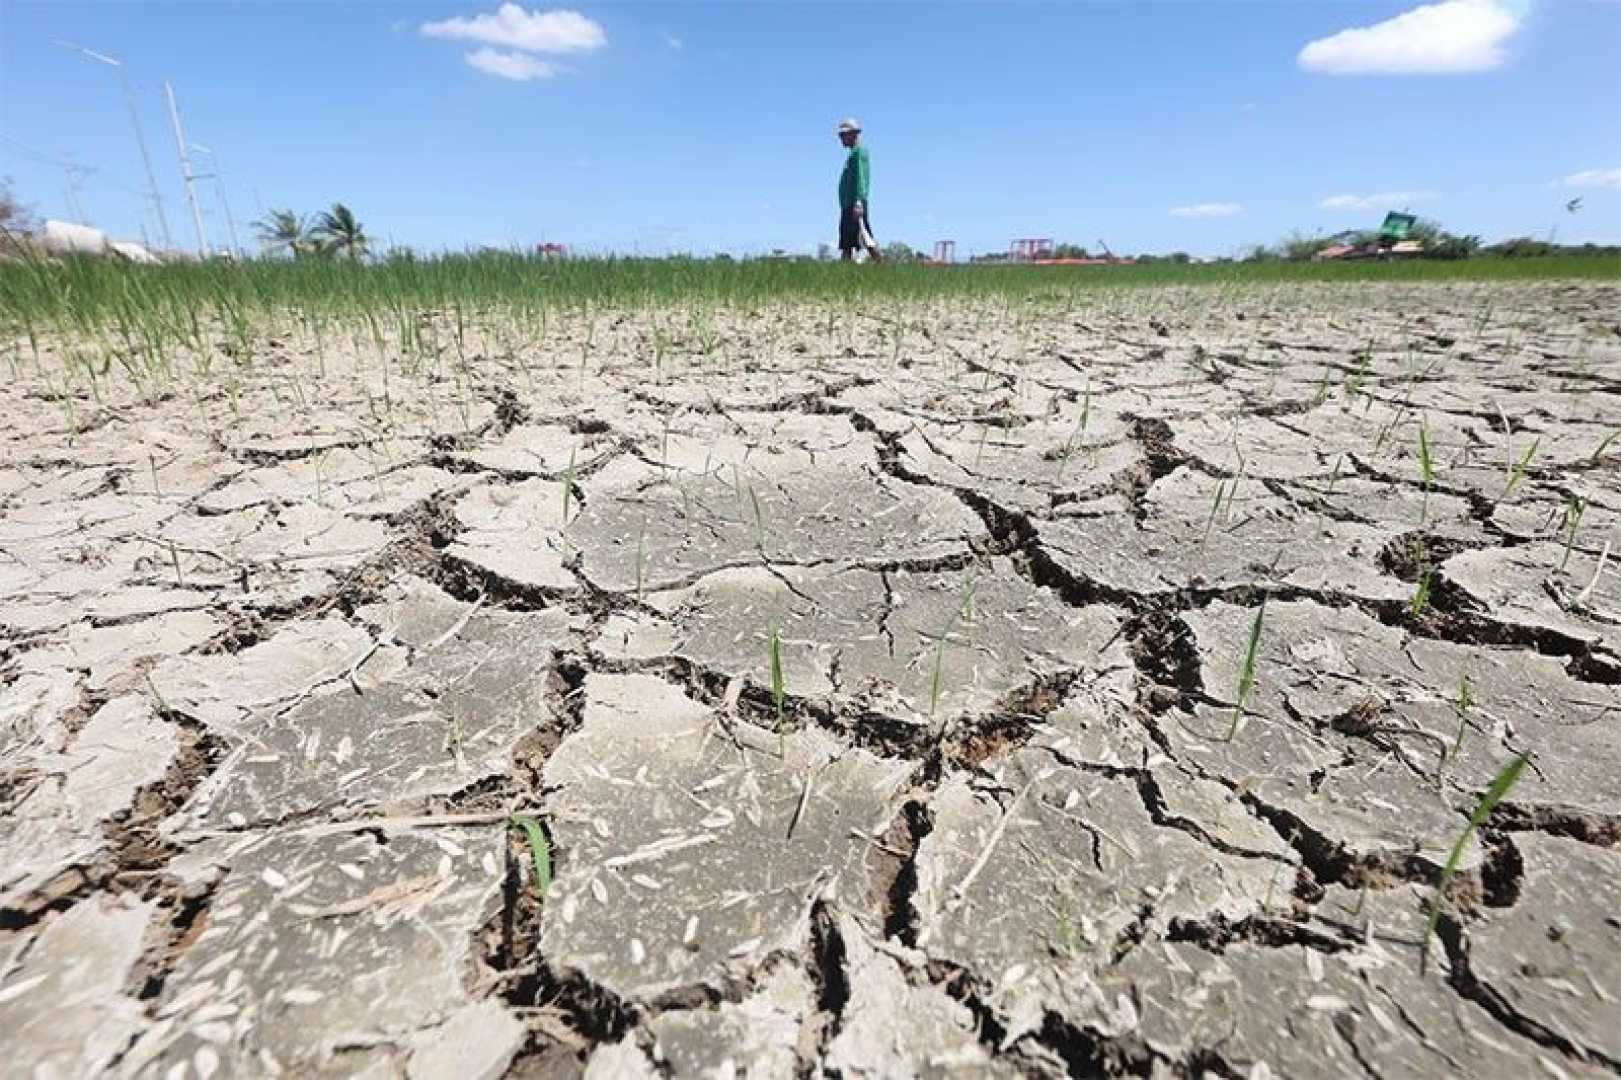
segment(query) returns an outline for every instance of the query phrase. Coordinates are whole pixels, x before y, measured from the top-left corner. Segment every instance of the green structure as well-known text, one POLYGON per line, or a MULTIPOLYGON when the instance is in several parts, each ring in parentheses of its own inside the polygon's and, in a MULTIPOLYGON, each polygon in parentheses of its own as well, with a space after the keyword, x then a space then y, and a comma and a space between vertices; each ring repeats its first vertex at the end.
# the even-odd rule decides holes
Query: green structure
POLYGON ((1380 230, 1379 236, 1382 242, 1394 242, 1407 239, 1416 223, 1416 215, 1392 211, 1387 213, 1380 230))

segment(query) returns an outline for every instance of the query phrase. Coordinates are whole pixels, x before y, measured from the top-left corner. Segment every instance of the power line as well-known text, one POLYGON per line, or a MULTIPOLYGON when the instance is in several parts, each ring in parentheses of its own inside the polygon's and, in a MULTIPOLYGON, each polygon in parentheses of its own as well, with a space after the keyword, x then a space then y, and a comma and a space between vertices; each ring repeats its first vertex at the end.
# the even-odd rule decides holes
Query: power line
POLYGON ((166 247, 173 246, 162 197, 157 184, 140 119, 134 92, 127 68, 121 59, 69 42, 59 40, 54 43, 77 53, 91 60, 117 69, 124 100, 138 147, 147 182, 147 189, 144 195, 149 201, 157 217, 166 247))
POLYGON ((0 134, 0 142, 12 147, 12 152, 41 164, 57 168, 70 167, 86 175, 97 174, 96 184, 112 188, 144 198, 148 197, 148 193, 136 187, 109 178, 101 167, 87 165, 64 157, 51 155, 28 146, 4 134, 0 134))

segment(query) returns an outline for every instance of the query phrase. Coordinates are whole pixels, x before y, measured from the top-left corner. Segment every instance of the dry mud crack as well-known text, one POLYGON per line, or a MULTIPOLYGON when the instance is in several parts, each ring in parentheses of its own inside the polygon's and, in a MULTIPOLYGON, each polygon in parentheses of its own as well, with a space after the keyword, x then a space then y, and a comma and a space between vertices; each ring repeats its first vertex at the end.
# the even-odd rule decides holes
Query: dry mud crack
MULTIPOLYGON (((960 301, 838 322, 808 306, 687 318, 626 310, 605 326, 560 312, 544 334, 496 315, 468 328, 457 378, 429 377, 390 340, 380 353, 307 340, 308 325, 286 319, 268 362, 237 364, 230 389, 161 396, 108 384, 64 413, 27 369, 3 390, 9 424, 0 483, 0 1074, 9 1075, 450 1077, 1601 1076, 1621 1066, 1621 344, 1616 286, 1543 284, 1139 291, 1098 295, 1070 310, 960 301), (1447 855, 1498 769, 1521 753, 1531 766, 1466 845, 1426 959, 1424 926, 1447 855), (544 829, 551 881, 543 897, 516 813, 544 829)), ((47 368, 73 343, 42 342, 47 368)))

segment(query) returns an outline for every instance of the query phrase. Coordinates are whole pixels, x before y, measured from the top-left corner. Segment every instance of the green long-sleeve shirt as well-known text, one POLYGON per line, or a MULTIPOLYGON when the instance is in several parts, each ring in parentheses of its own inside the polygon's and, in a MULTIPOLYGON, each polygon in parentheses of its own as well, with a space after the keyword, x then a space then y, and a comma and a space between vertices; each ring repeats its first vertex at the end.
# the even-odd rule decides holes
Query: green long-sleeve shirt
POLYGON ((839 182, 839 198, 841 210, 848 210, 858 202, 865 205, 869 199, 870 185, 870 165, 867 150, 864 146, 858 145, 850 148, 839 182))

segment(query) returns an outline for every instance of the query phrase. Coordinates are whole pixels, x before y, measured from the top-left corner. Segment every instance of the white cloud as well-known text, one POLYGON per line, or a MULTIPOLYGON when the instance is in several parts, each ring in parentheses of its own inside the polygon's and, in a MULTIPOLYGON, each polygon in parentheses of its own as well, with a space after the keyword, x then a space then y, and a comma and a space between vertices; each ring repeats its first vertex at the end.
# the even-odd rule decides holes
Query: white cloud
POLYGON ((529 11, 517 3, 502 3, 495 13, 453 18, 423 24, 420 30, 425 36, 468 40, 490 45, 539 53, 556 54, 593 51, 606 45, 606 36, 600 24, 573 10, 529 11))
POLYGON ((465 54, 464 58, 470 66, 488 74, 515 81, 528 81, 551 78, 560 72, 558 66, 521 52, 499 50, 486 47, 465 54))
POLYGON ((1447 0, 1424 5, 1370 26, 1350 28, 1306 44, 1296 58, 1300 67, 1308 71, 1336 75, 1388 74, 1407 75, 1460 74, 1485 71, 1499 67, 1507 60, 1506 44, 1523 26, 1522 17, 1499 0, 1447 0))
POLYGON ((1243 205, 1235 203, 1211 202, 1172 208, 1169 212, 1171 216, 1186 218, 1209 218, 1235 216, 1243 212, 1243 205))
POLYGON ((1338 195, 1324 198, 1318 204, 1321 209, 1345 211, 1372 211, 1402 208, 1418 202, 1432 201, 1440 196, 1434 191, 1405 191, 1378 193, 1364 196, 1352 195, 1338 195))
POLYGON ((682 39, 670 33, 666 33, 663 35, 666 43, 672 50, 679 51, 683 49, 684 45, 682 39))
POLYGON ((1593 169, 1580 171, 1564 178, 1562 182, 1564 186, 1578 188, 1598 188, 1621 189, 1621 167, 1611 169, 1593 169))

